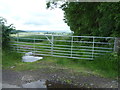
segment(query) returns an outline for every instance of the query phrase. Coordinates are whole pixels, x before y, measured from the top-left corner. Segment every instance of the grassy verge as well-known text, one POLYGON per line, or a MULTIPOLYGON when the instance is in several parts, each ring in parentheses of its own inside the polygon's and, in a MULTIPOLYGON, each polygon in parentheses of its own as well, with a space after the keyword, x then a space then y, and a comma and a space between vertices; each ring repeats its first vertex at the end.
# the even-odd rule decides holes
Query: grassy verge
POLYGON ((90 73, 91 74, 98 75, 103 77, 114 78, 114 79, 118 77, 118 60, 120 60, 120 57, 113 53, 109 54, 105 56, 102 56, 98 58, 94 58, 96 59, 93 61, 84 60, 70 59, 64 58, 48 57, 44 57, 44 59, 39 61, 34 62, 30 63, 32 62, 24 63, 26 62, 21 62, 22 56, 22 54, 19 54, 15 52, 9 53, 11 52, 5 52, 4 50, 2 57, 3 59, 2 64, 4 69, 10 68, 16 70, 33 70, 45 68, 50 68, 50 66, 56 67, 55 68, 59 66, 59 67, 71 69, 77 72, 81 72, 86 74, 90 73), (55 66, 56 65, 58 66, 55 66))
POLYGON ((5 68, 10 68, 8 67, 16 65, 21 62, 20 61, 22 55, 15 52, 5 51, 3 51, 2 54, 2 67, 5 68))
POLYGON ((113 78, 117 78, 118 76, 118 61, 120 58, 120 57, 114 55, 117 55, 115 54, 109 54, 105 56, 102 56, 97 58, 96 57, 94 61, 82 60, 73 60, 69 61, 71 60, 66 60, 62 59, 56 62, 59 64, 63 65, 67 67, 73 68, 78 71, 81 71, 81 66, 83 71, 84 70, 88 72, 89 73, 95 74, 105 77, 113 78))
POLYGON ((37 69, 42 67, 39 65, 36 66, 36 62, 37 63, 40 61, 34 62, 30 63, 32 62, 22 62, 22 56, 24 55, 16 52, 3 51, 2 56, 2 68, 5 69, 10 69, 19 70, 17 71, 22 70, 32 70, 37 69))

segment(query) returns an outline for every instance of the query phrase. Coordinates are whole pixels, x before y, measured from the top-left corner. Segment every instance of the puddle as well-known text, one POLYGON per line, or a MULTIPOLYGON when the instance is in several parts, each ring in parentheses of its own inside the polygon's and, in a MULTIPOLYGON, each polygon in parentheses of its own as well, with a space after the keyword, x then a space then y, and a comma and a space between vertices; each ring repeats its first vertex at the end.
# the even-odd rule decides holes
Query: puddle
POLYGON ((33 53, 31 52, 27 52, 27 54, 26 52, 24 56, 22 56, 22 61, 25 62, 33 62, 37 61, 41 59, 43 59, 43 57, 33 56, 32 57, 33 53))
POLYGON ((34 82, 27 83, 22 85, 23 88, 47 88, 46 83, 45 85, 46 80, 42 79, 43 80, 39 80, 34 82))
POLYGON ((70 84, 64 83, 64 84, 60 82, 55 82, 42 79, 43 80, 37 80, 39 81, 32 82, 25 84, 22 85, 23 88, 76 88, 78 87, 70 84))
POLYGON ((59 82, 47 81, 46 80, 46 84, 47 88, 76 88, 78 87, 71 84, 63 83, 59 82))

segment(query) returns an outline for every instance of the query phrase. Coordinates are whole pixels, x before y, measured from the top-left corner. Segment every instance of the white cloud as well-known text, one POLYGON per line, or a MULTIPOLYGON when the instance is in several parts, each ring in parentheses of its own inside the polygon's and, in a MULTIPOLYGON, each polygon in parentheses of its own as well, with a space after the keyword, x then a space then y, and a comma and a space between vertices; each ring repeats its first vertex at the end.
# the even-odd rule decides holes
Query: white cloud
POLYGON ((70 31, 69 28, 65 22, 64 24, 63 17, 63 11, 60 9, 50 10, 46 9, 46 1, 44 0, 8 0, 10 1, 6 0, 0 0, 0 12, 1 16, 2 16, 7 19, 9 24, 11 24, 11 23, 15 25, 16 29, 29 30, 43 30, 41 31, 46 30, 63 30, 70 31))

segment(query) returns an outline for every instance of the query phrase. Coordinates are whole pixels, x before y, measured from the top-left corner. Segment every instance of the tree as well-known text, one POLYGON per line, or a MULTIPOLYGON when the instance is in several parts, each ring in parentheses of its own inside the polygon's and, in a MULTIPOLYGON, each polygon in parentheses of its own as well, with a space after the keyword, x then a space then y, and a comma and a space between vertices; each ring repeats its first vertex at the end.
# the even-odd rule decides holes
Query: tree
POLYGON ((2 27, 2 49, 9 49, 10 47, 10 38, 11 40, 10 36, 11 32, 13 32, 15 29, 16 28, 12 25, 14 24, 12 24, 8 26, 6 25, 7 21, 5 18, 1 17, 0 18, 0 23, 2 27))
MULTIPOLYGON (((61 8, 64 12, 64 20, 70 28, 74 33, 74 35, 85 35, 102 36, 115 36, 119 37, 120 35, 120 11, 119 13, 120 7, 120 2, 65 2, 58 8, 61 8)), ((47 4, 47 8, 55 8, 57 2, 53 1, 54 2, 48 2, 47 4)))

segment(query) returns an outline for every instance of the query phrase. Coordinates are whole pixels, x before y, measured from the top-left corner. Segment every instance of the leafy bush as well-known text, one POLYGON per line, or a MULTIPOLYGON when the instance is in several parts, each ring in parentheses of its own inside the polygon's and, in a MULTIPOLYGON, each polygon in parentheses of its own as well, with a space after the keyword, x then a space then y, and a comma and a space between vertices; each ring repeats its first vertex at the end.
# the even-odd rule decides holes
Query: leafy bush
POLYGON ((9 48, 10 49, 9 45, 10 47, 10 41, 9 43, 10 39, 10 34, 13 33, 11 32, 15 30, 15 26, 14 28, 13 24, 9 25, 10 26, 4 25, 7 23, 6 19, 5 19, 1 17, 0 18, 0 23, 2 26, 2 49, 8 49, 9 48))

